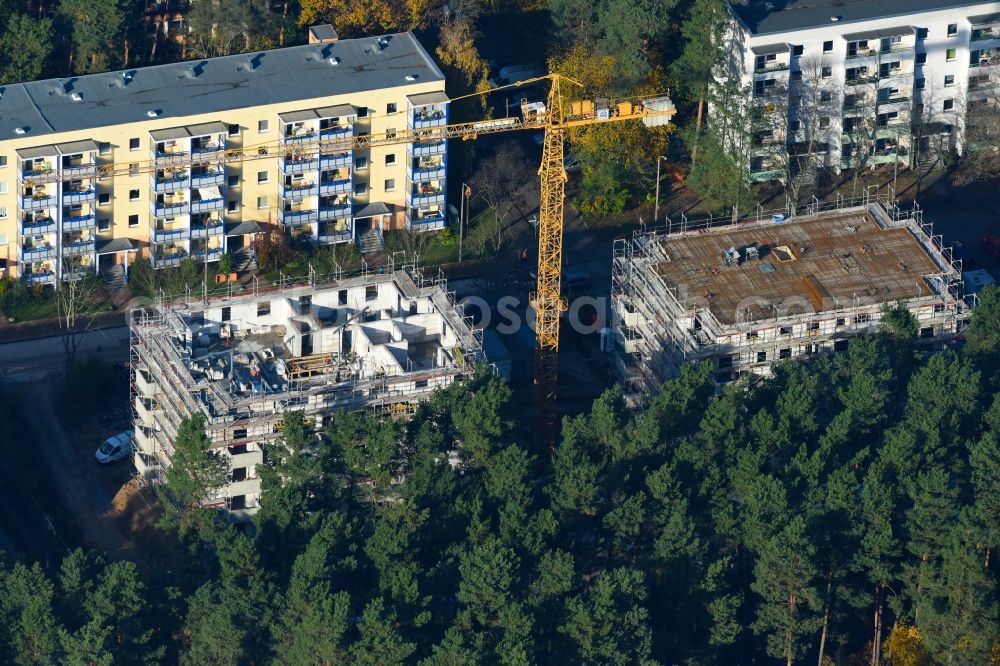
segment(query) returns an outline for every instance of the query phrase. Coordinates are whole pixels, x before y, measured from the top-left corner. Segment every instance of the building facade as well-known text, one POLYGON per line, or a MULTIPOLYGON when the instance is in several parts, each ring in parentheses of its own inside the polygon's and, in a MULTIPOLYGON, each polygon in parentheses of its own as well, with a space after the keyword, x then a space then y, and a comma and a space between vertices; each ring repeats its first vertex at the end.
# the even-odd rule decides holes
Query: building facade
POLYGON ((711 362, 718 384, 749 374, 768 375, 774 363, 830 351, 846 351, 854 337, 877 331, 885 305, 903 304, 918 321, 920 342, 932 345, 950 340, 964 328, 972 309, 964 296, 961 267, 918 211, 906 213, 883 201, 873 200, 863 205, 785 219, 748 220, 716 227, 693 225, 674 233, 646 232, 616 243, 613 263, 612 328, 616 341, 616 370, 627 397, 636 404, 678 373, 682 364, 689 361, 711 362))
POLYGON ((484 358, 481 333, 450 296, 441 280, 426 281, 415 270, 392 270, 351 276, 320 285, 283 286, 230 297, 133 311, 130 318, 132 387, 135 441, 133 463, 139 476, 152 483, 163 482, 174 453, 174 442, 182 419, 203 414, 211 447, 229 463, 228 481, 214 497, 204 498, 204 506, 224 509, 233 521, 246 520, 259 509, 260 481, 255 467, 263 462, 265 445, 279 439, 284 411, 299 410, 318 434, 335 412, 375 410, 390 414, 407 413, 435 390, 470 375, 484 358))
POLYGON ((833 170, 898 162, 905 165, 964 149, 969 111, 1000 102, 1000 2, 964 0, 892 0, 884 3, 861 0, 789 0, 785 2, 752 0, 733 4, 728 69, 752 89, 755 100, 765 109, 765 127, 760 130, 751 170, 754 180, 780 179, 788 164, 774 149, 789 150, 795 163, 833 170))
POLYGON ((264 223, 280 226, 291 239, 319 244, 356 242, 394 229, 433 230, 445 227, 446 141, 416 143, 343 148, 346 138, 447 124, 448 104, 441 71, 411 33, 340 41, 330 29, 323 40, 304 46, 115 72, 5 86, 0 95, 0 255, 4 274, 50 285, 71 271, 108 269, 143 252, 156 267, 177 265, 185 256, 208 262, 248 244, 264 223))

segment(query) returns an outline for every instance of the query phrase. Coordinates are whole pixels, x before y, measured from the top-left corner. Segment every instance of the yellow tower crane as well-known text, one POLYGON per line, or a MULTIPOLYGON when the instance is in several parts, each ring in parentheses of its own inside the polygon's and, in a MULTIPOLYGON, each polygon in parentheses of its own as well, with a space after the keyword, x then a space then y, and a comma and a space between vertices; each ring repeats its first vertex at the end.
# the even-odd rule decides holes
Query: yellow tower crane
POLYGON ((99 177, 125 176, 209 163, 240 163, 283 156, 298 159, 388 145, 443 142, 452 139, 471 140, 483 135, 523 130, 544 131, 542 159, 539 169, 540 189, 537 283, 530 300, 536 315, 536 359, 535 382, 540 394, 538 403, 548 419, 554 419, 555 413, 550 407, 556 388, 560 317, 566 306, 561 294, 561 274, 565 185, 567 178, 564 161, 564 147, 567 129, 618 121, 639 120, 650 126, 666 126, 677 111, 668 96, 654 96, 639 100, 591 99, 571 102, 568 109, 563 106, 561 81, 582 87, 578 82, 556 73, 490 89, 486 93, 547 80, 551 84, 546 106, 522 103, 522 116, 460 123, 421 129, 403 129, 385 133, 326 139, 298 140, 293 144, 283 144, 278 140, 239 148, 180 155, 174 158, 97 165, 99 177))

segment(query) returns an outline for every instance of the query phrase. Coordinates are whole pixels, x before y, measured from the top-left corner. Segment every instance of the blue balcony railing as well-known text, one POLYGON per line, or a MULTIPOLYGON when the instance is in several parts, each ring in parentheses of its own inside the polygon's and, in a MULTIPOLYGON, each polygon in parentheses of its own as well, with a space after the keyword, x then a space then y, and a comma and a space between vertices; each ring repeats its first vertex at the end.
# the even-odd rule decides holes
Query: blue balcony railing
POLYGON ((91 254, 96 251, 96 241, 92 239, 65 243, 62 245, 61 252, 64 257, 78 256, 82 255, 91 254))
POLYGON ((155 228, 151 229, 151 235, 154 242, 165 242, 181 240, 187 237, 189 232, 187 228, 182 227, 180 228, 158 229, 155 228))
POLYGON ((427 216, 420 218, 413 218, 407 215, 407 227, 414 231, 429 231, 444 228, 445 222, 443 214, 434 216, 427 216))
POLYGON ((346 194, 351 192, 353 188, 353 184, 351 178, 341 179, 322 181, 320 184, 319 192, 321 195, 340 194, 346 194))
POLYGON ((191 256, 196 262, 215 261, 219 260, 223 253, 221 248, 211 248, 206 251, 202 250, 192 251, 191 256))
POLYGON ((214 220, 209 223, 200 225, 192 224, 190 230, 190 237, 193 239, 204 238, 221 235, 223 233, 224 227, 222 220, 214 220))
POLYGON ((47 259, 51 259, 55 257, 55 247, 51 245, 28 247, 18 246, 18 258, 22 261, 42 261, 47 259))
POLYGON ((308 210, 304 211, 278 211, 278 219, 281 224, 288 225, 297 225, 307 223, 316 222, 319 218, 318 211, 314 210, 308 210))
POLYGON ((445 200, 445 194, 443 190, 435 192, 408 192, 406 199, 408 206, 420 208, 443 207, 445 200))
POLYGON ((56 199, 55 196, 21 196, 21 208, 28 211, 44 209, 54 207, 56 203, 56 199))
POLYGON ((61 177, 59 172, 49 167, 44 167, 39 169, 27 170, 20 170, 18 173, 20 181, 30 180, 37 183, 52 182, 61 177))
POLYGON ((74 231, 90 229, 96 227, 96 219, 94 214, 87 214, 87 215, 64 217, 62 226, 64 231, 74 231))
POLYGON ((313 196, 317 194, 317 187, 316 183, 303 183, 305 184, 285 185, 282 186, 282 196, 286 198, 298 199, 309 196, 313 196))
POLYGON ((414 182, 424 182, 434 180, 439 180, 445 178, 445 167, 441 164, 440 166, 426 167, 414 167, 411 172, 411 180, 414 182))
POLYGON ((412 118, 412 127, 415 129, 420 129, 443 126, 447 123, 447 118, 446 113, 442 110, 423 110, 414 112, 412 118))
POLYGON ((287 159, 283 157, 279 161, 279 168, 283 174, 292 175, 305 173, 317 169, 319 160, 314 157, 310 157, 299 159, 287 159))
POLYGON ((151 178, 151 187, 155 193, 172 193, 188 187, 189 183, 189 178, 185 175, 180 177, 159 179, 155 178, 151 178))
POLYGON ((319 137, 316 132, 308 132, 303 134, 291 136, 282 136, 281 142, 285 144, 302 144, 317 141, 319 137))
POLYGON ((219 142, 207 144, 199 144, 192 146, 191 154, 197 154, 213 153, 225 151, 226 147, 224 140, 219 142))
POLYGON ((320 133, 321 140, 326 141, 346 138, 353 134, 353 127, 349 126, 343 126, 337 127, 324 128, 320 133))
POLYGON ((193 214, 216 211, 221 210, 225 204, 224 198, 216 198, 214 199, 192 201, 190 204, 190 212, 193 214))
POLYGON ((170 267, 175 267, 179 265, 186 255, 180 254, 161 255, 153 254, 152 257, 152 263, 155 268, 170 267))
POLYGON ((23 274, 23 279, 30 284, 55 284, 55 274, 51 271, 45 271, 41 272, 31 272, 23 274))
POLYGON ((56 225, 54 219, 48 217, 42 219, 34 220, 30 222, 21 221, 20 226, 20 231, 21 235, 39 235, 47 233, 51 233, 55 231, 56 225))
POLYGON ((351 152, 343 152, 339 153, 321 155, 320 160, 320 169, 327 169, 347 167, 351 166, 353 156, 351 152))
POLYGON ((191 187, 197 187, 218 186, 224 184, 225 180, 225 174, 222 170, 217 172, 211 172, 196 174, 192 174, 191 181, 191 187))
POLYGON ((353 239, 353 232, 349 228, 341 231, 321 231, 317 239, 320 244, 329 244, 349 242, 353 239))
POLYGON ((190 203, 186 202, 164 203, 155 203, 151 206, 154 217, 165 217, 184 214, 188 213, 190 209, 190 203))
POLYGON ((81 203, 88 203, 96 200, 96 190, 92 188, 84 190, 76 191, 64 191, 62 198, 63 204, 66 205, 81 203))
POLYGON ((432 141, 413 143, 411 151, 412 155, 420 157, 426 156, 441 155, 446 151, 446 142, 442 140, 443 141, 432 141))
POLYGON ((86 178, 94 178, 97 174, 97 169, 96 164, 80 164, 78 165, 64 165, 61 170, 61 178, 64 180, 70 180, 86 178))
POLYGON ((343 219, 351 216, 352 205, 349 203, 338 205, 320 207, 318 211, 320 220, 332 220, 343 219))

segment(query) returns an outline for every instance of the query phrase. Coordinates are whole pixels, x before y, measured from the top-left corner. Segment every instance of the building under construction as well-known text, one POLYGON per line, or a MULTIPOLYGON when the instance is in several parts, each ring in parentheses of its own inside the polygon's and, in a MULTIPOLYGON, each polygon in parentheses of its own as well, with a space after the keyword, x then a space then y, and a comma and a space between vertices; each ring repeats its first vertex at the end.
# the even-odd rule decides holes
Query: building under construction
POLYGON ((850 338, 877 330, 884 305, 902 303, 918 318, 920 339, 930 344, 945 342, 962 330, 971 308, 963 298, 961 265, 922 217, 920 209, 905 213, 889 202, 866 198, 862 205, 791 217, 776 215, 721 226, 684 224, 635 234, 632 240, 617 241, 614 252, 612 325, 616 340, 616 367, 626 394, 634 404, 677 373, 686 360, 707 360, 714 364, 716 382, 723 383, 749 373, 766 374, 777 360, 848 349, 850 338))
POLYGON ((133 460, 138 474, 150 482, 162 482, 174 452, 173 444, 181 421, 195 414, 204 414, 212 447, 230 458, 230 482, 204 504, 227 509, 232 520, 247 520, 259 507, 260 483, 254 468, 264 460, 263 445, 279 436, 285 411, 300 410, 319 433, 329 414, 340 411, 383 410, 392 413, 404 413, 435 390, 472 373, 482 354, 481 331, 475 329, 446 290, 443 279, 425 280, 413 269, 340 278, 320 286, 308 284, 264 290, 251 289, 243 294, 137 310, 131 313, 131 358, 136 445, 133 460))

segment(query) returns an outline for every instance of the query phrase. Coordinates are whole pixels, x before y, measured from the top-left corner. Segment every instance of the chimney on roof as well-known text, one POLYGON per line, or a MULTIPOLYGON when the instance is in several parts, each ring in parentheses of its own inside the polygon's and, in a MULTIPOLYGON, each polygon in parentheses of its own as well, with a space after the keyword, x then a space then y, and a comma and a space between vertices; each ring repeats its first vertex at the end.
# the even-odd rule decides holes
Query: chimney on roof
POLYGON ((316 44, 329 43, 338 41, 339 37, 335 30, 331 24, 320 24, 309 27, 309 44, 316 44))

